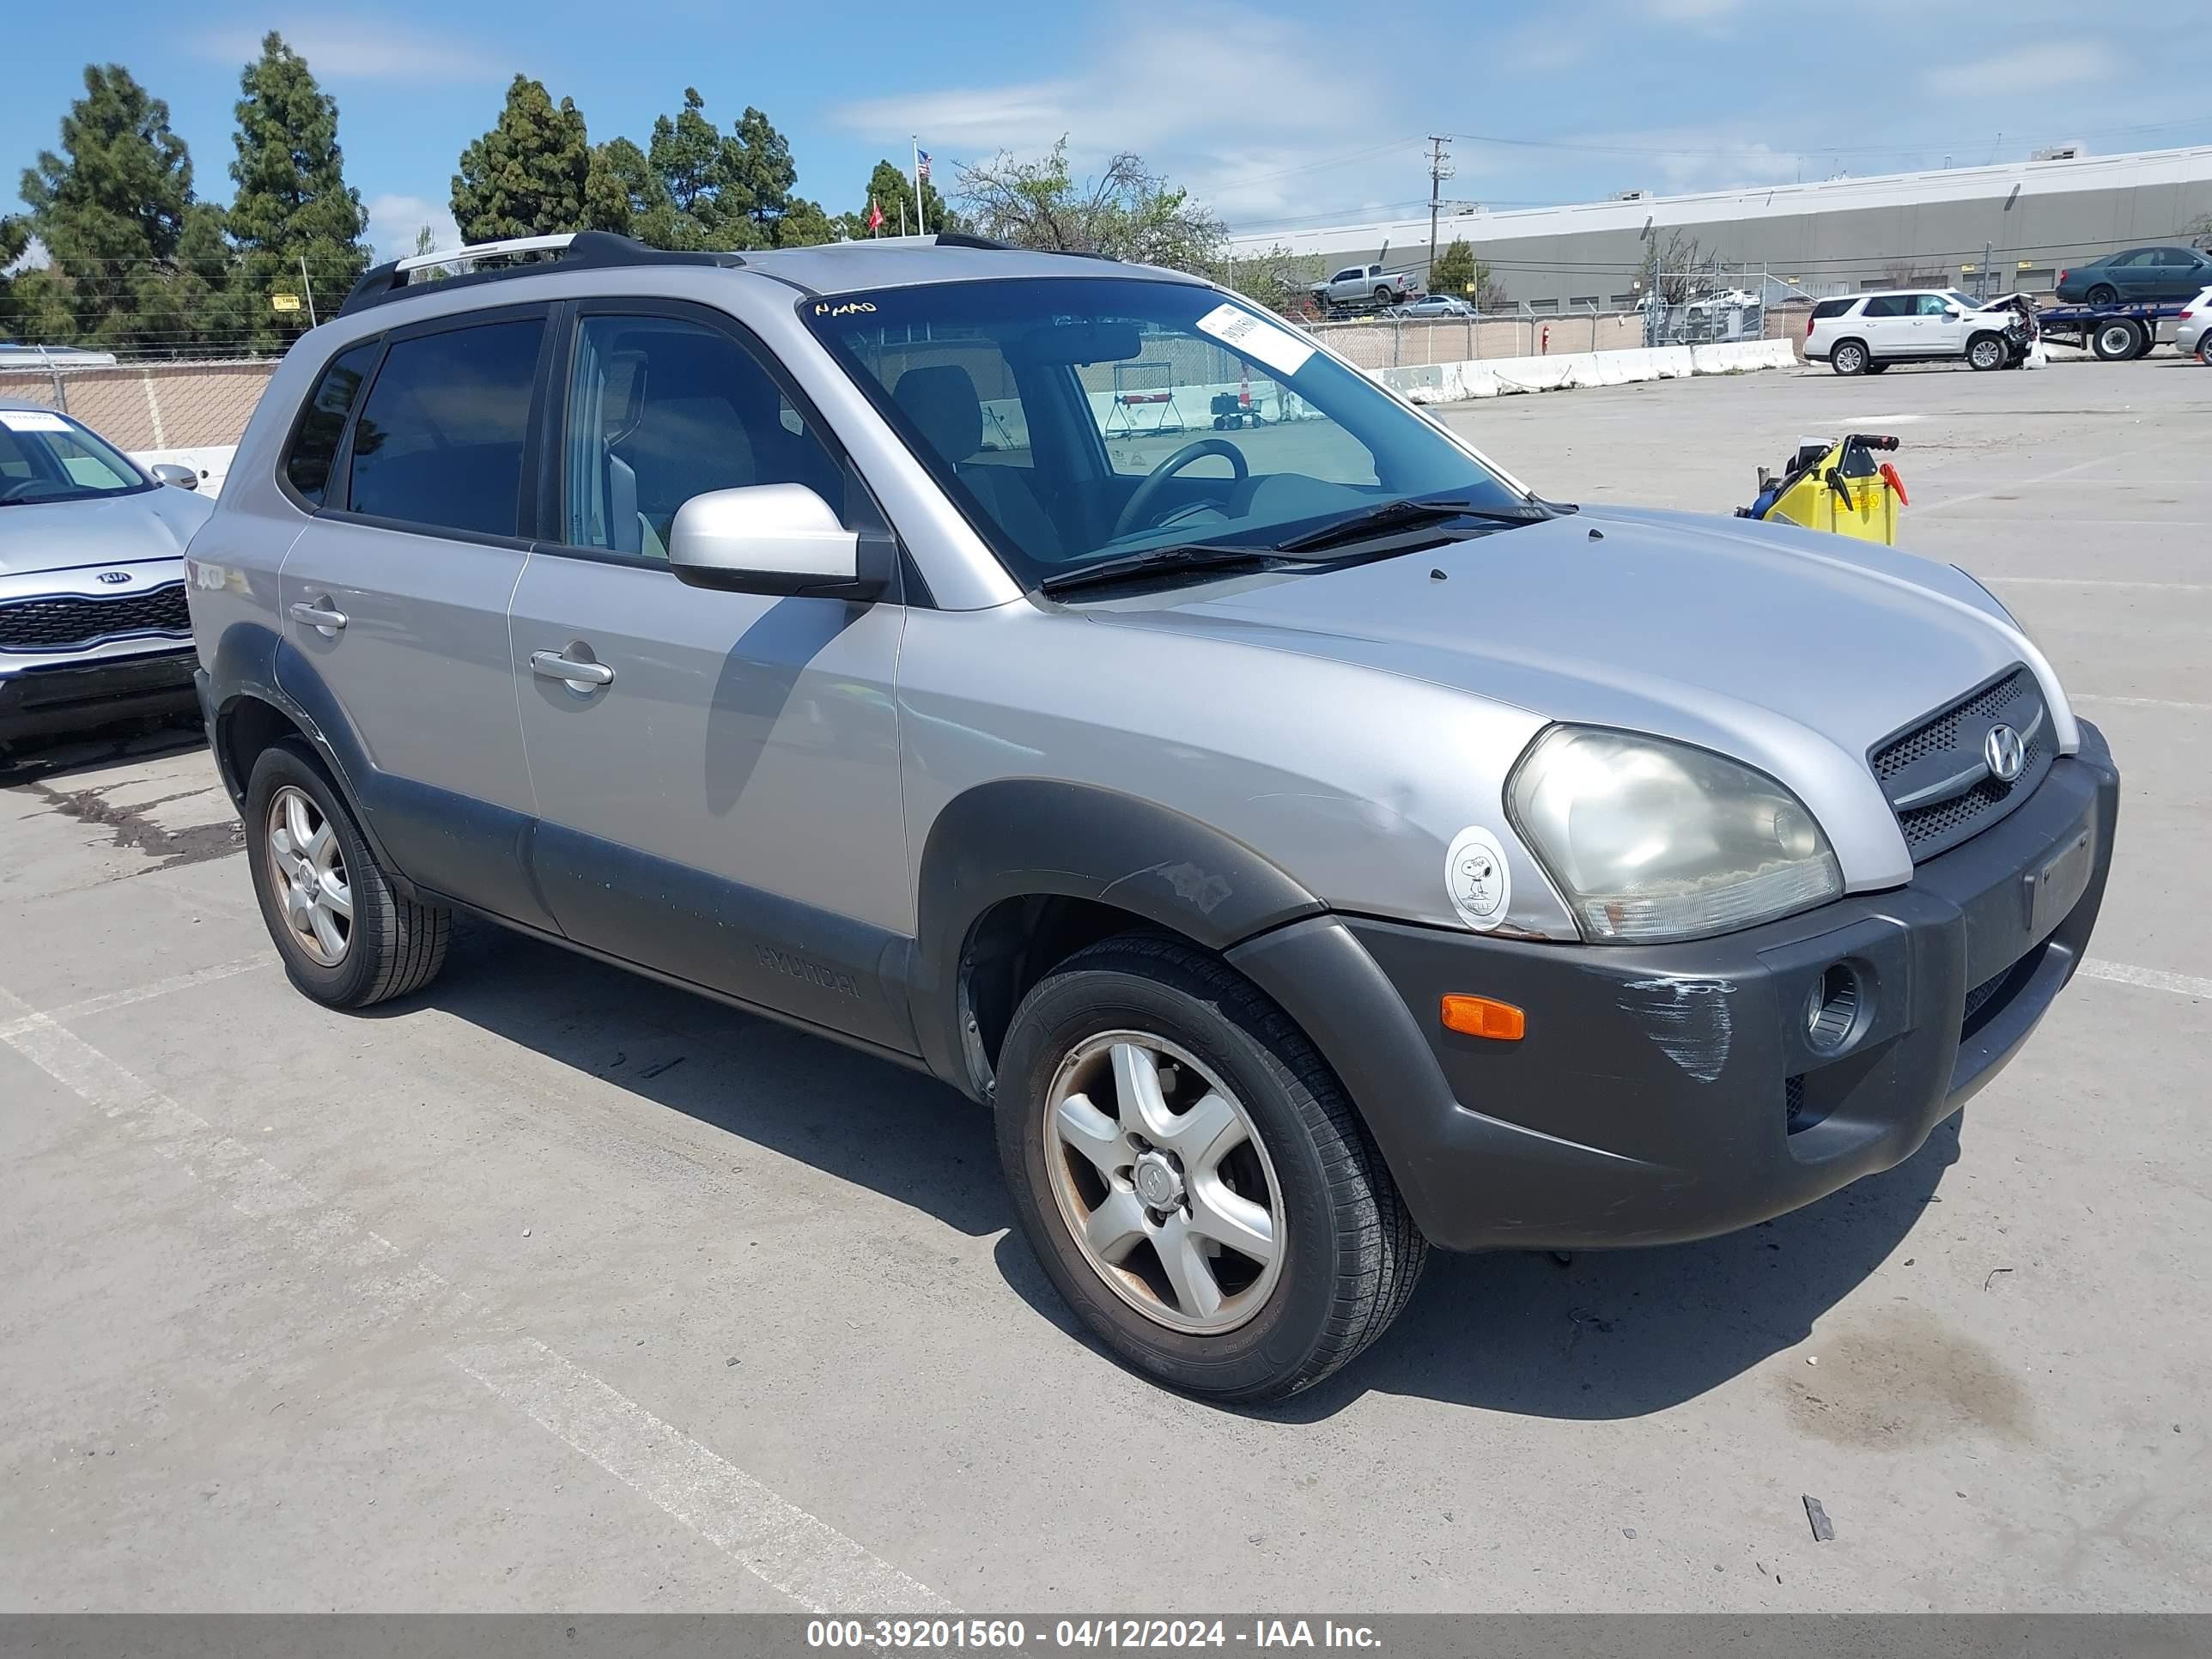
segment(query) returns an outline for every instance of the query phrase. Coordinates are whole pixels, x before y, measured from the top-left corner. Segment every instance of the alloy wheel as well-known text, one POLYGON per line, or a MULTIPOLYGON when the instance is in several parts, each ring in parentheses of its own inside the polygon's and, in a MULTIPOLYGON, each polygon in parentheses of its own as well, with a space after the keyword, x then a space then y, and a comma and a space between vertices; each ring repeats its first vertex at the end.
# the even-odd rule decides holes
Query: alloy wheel
POLYGON ((343 962, 352 935, 353 901, 342 848, 336 830, 313 798, 296 787, 286 785, 271 795, 266 817, 265 853, 284 922, 295 940, 313 962, 328 969, 343 962))
POLYGON ((1122 1029, 1094 1035, 1073 1048, 1054 1072, 1042 1120, 1045 1161, 1058 1210, 1085 1262, 1119 1297, 1154 1322, 1176 1331, 1211 1336, 1236 1329, 1261 1312, 1280 1278, 1286 1242, 1282 1192, 1255 1123, 1231 1090, 1184 1049, 1155 1035, 1122 1029))

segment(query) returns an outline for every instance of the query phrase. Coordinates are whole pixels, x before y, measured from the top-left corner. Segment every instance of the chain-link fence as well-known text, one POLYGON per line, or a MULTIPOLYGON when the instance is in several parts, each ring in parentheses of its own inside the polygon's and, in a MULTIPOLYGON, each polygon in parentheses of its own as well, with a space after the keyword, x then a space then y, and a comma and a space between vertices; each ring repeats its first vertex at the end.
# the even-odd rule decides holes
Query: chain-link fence
POLYGON ((166 359, 112 363, 71 363, 58 356, 41 362, 32 359, 0 364, 0 398, 50 407, 82 421, 118 447, 130 452, 165 451, 235 445, 277 363, 274 358, 194 361, 166 359))

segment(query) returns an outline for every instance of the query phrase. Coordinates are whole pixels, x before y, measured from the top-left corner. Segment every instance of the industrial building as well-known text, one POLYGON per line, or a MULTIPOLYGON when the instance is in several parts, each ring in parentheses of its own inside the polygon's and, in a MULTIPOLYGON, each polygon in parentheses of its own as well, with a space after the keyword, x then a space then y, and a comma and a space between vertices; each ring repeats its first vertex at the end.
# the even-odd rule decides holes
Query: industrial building
MULTIPOLYGON (((1678 255, 1694 240, 1699 258, 1722 266, 1726 285, 1754 288, 1764 273, 1770 302, 1792 292, 1818 297, 1878 286, 1945 283, 1982 292, 2047 293, 2060 269, 2128 246, 2187 240, 2212 217, 2212 145, 2131 154, 2086 156, 2066 146, 2016 162, 1663 196, 1631 190, 1599 203, 1500 211, 1447 206, 1437 223, 1438 249, 1464 237, 1510 300, 1537 313, 1635 307, 1656 250, 1678 255)), ((1237 258, 1264 258, 1274 250, 1320 257, 1330 266, 1377 259, 1426 277, 1431 220, 1419 216, 1322 228, 1245 229, 1231 239, 1237 258)))

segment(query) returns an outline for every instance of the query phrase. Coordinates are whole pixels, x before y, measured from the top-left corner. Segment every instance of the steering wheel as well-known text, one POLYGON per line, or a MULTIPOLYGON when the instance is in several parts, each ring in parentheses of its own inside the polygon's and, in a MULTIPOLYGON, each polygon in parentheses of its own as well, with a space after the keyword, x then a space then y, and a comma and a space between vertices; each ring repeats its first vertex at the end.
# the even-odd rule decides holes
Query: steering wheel
POLYGON ((1109 541, 1127 534, 1140 523, 1170 477, 1194 461, 1208 456, 1218 456, 1230 461, 1235 483, 1242 483, 1249 477, 1249 466, 1240 448, 1221 438, 1206 438, 1181 447, 1158 463, 1137 486, 1115 520, 1109 541))

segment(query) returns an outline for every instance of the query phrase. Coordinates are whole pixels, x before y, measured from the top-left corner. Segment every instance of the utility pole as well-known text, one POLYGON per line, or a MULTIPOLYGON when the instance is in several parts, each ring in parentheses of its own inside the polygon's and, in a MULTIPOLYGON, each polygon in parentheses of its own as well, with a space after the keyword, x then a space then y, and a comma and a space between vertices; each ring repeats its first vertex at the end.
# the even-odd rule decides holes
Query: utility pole
POLYGON ((1435 264, 1437 258, 1437 222, 1440 202, 1440 185, 1443 179, 1453 176, 1453 171, 1449 166, 1449 155, 1445 148, 1449 135, 1431 135, 1429 141, 1432 146, 1430 162, 1431 191, 1430 209, 1429 262, 1425 286, 1433 289, 1435 264))

